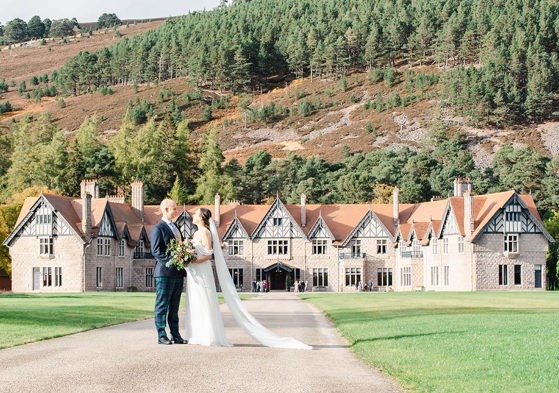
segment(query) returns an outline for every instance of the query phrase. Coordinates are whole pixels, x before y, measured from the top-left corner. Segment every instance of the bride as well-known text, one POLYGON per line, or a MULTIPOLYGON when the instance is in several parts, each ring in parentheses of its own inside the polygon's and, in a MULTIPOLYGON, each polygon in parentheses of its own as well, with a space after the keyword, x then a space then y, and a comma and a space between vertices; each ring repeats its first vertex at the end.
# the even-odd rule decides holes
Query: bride
POLYGON ((221 314, 219 308, 214 278, 210 260, 213 253, 217 274, 223 295, 230 311, 238 324, 255 340, 265 346, 283 348, 311 349, 313 348, 292 338, 280 337, 262 326, 252 315, 247 312, 241 302, 230 274, 226 265, 220 245, 220 240, 209 209, 199 208, 193 216, 193 223, 197 225, 198 229, 194 234, 192 239, 196 249, 197 259, 186 268, 187 274, 186 299, 186 335, 189 343, 210 346, 233 346, 226 338, 221 314))

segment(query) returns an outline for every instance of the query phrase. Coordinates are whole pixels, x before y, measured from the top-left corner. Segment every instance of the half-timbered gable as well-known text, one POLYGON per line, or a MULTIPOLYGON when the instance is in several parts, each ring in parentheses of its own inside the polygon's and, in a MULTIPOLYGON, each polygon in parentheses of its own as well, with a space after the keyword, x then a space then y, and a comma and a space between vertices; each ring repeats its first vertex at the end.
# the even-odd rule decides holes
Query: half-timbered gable
POLYGON ((278 197, 276 199, 254 232, 251 238, 304 238, 305 236, 285 206, 278 197))
POLYGON ((108 237, 112 238, 119 239, 119 234, 110 209, 109 204, 107 204, 100 223, 99 224, 99 228, 97 236, 100 237, 108 237))
POLYGON ((551 242, 552 239, 543 227, 538 219, 535 218, 518 194, 513 194, 503 207, 498 210, 495 214, 478 234, 476 238, 482 233, 491 234, 523 233, 542 234, 551 242))
POLYGON ((448 204, 444 214, 442 224, 440 230, 439 237, 446 235, 459 235, 460 231, 457 220, 456 221, 456 216, 450 204, 448 204))
POLYGON ((237 216, 235 214, 235 217, 233 221, 225 233, 223 237, 224 242, 225 241, 231 239, 248 239, 249 237, 248 233, 247 232, 237 216))
POLYGON ((355 239, 372 238, 388 238, 393 239, 392 235, 385 226, 374 213, 373 211, 369 210, 349 235, 344 241, 342 245, 344 247, 348 245, 351 241, 355 239))
POLYGON ((74 235, 80 237, 69 225, 62 215, 60 215, 44 196, 40 196, 23 219, 19 223, 9 237, 4 241, 7 246, 17 237, 41 237, 64 236, 74 235))
POLYGON ((187 239, 187 238, 191 239, 194 233, 197 229, 197 227, 192 221, 192 217, 185 211, 183 211, 176 220, 175 223, 180 231, 183 238, 187 239))
POLYGON ((321 239, 328 238, 334 240, 334 237, 321 215, 319 217, 309 232, 308 239, 318 239, 323 238, 321 239))

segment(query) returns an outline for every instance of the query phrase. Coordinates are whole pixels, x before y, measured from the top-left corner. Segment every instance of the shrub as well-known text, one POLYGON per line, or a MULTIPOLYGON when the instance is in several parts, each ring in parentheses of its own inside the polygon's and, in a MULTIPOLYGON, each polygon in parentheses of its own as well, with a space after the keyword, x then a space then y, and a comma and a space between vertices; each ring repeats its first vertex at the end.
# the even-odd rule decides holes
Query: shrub
POLYGON ((0 104, 0 114, 7 113, 7 112, 11 112, 13 109, 9 101, 7 101, 5 102, 0 104))
POLYGON ((204 121, 208 122, 212 120, 213 116, 213 112, 211 106, 207 105, 204 109, 203 113, 203 117, 204 121))
POLYGON ((4 78, 1 82, 0 80, 0 93, 3 93, 8 91, 8 85, 5 81, 4 78))
POLYGON ((370 121, 368 121, 365 125, 365 130, 366 132, 375 136, 379 135, 378 134, 378 130, 374 127, 370 121))
POLYGON ((25 81, 21 81, 19 87, 18 92, 21 94, 27 90, 26 82, 25 81))
POLYGON ((377 83, 383 80, 384 76, 384 74, 383 70, 374 68, 376 69, 371 69, 368 74, 367 78, 370 83, 373 84, 377 83))
POLYGON ((307 100, 303 100, 299 102, 298 107, 298 113, 304 117, 306 117, 310 115, 314 112, 314 107, 312 103, 311 103, 307 100))
POLYGON ((385 68, 384 73, 384 79, 388 87, 392 87, 400 82, 400 75, 396 69, 391 67, 387 68, 385 68))
POLYGON ((65 108, 67 106, 65 100, 63 98, 59 98, 57 101, 57 104, 58 108, 65 108))
POLYGON ((350 100, 352 103, 356 103, 359 102, 359 98, 354 94, 352 94, 350 98, 350 100))
POLYGON ((110 88, 106 86, 102 86, 100 89, 101 94, 104 95, 111 95, 115 93, 115 91, 110 88))
POLYGON ((342 75, 339 81, 340 90, 343 92, 345 92, 347 89, 347 80, 345 76, 346 75, 342 75))
POLYGON ((400 96, 397 92, 393 92, 389 97, 387 101, 387 106, 390 108, 394 108, 399 107, 402 105, 402 101, 400 96))

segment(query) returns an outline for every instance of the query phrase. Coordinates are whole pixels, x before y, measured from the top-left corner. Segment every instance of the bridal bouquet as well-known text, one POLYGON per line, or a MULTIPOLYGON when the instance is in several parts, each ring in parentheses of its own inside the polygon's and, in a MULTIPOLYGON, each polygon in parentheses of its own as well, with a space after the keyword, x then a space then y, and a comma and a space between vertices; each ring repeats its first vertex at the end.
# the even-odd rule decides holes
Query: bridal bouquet
POLYGON ((196 259, 196 255, 195 248, 191 240, 188 239, 182 242, 172 238, 168 247, 166 253, 170 258, 166 265, 168 267, 174 266, 180 271, 186 268, 192 261, 196 259))

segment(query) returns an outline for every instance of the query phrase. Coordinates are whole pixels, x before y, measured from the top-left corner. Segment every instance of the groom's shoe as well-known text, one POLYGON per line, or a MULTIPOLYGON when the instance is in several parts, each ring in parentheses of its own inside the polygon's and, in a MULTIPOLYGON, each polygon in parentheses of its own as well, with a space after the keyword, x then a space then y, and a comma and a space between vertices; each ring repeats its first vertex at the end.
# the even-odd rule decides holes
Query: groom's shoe
POLYGON ((173 337, 173 343, 178 344, 188 344, 188 341, 179 336, 180 337, 173 337))
POLYGON ((173 344, 172 343, 169 339, 168 337, 164 336, 158 338, 158 344, 169 345, 173 344))

